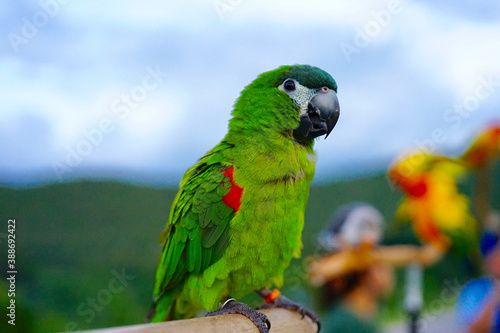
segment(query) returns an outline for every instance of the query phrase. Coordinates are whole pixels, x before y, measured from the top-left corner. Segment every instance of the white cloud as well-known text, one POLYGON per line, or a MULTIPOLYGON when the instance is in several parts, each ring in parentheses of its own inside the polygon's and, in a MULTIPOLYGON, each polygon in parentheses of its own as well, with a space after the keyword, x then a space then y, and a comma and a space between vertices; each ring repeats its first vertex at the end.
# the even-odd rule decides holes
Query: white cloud
POLYGON ((169 1, 165 2, 154 0, 135 1, 131 0, 117 2, 97 1, 73 2, 67 5, 64 9, 64 15, 68 21, 75 21, 85 24, 89 23, 89 18, 91 18, 91 24, 106 24, 112 26, 121 26, 136 29, 157 29, 166 26, 174 26, 184 29, 198 28, 208 20, 217 18, 215 13, 210 6, 210 2, 202 1, 191 1, 187 2, 175 1, 169 1))
POLYGON ((21 119, 38 119, 44 128, 33 135, 15 130, 4 132, 12 139, 23 134, 23 146, 0 150, 5 159, 21 161, 23 168, 44 168, 54 160, 65 160, 65 145, 75 147, 84 137, 82 132, 96 127, 103 118, 111 118, 116 129, 80 165, 136 167, 179 171, 174 165, 188 166, 220 140, 226 132, 230 111, 239 91, 261 72, 283 64, 310 63, 332 72, 340 87, 341 119, 331 138, 317 141, 319 176, 326 176, 338 161, 359 161, 377 156, 384 158, 429 137, 435 128, 442 128, 450 138, 444 145, 455 145, 499 112, 500 94, 496 92, 467 117, 457 129, 442 119, 444 111, 474 92, 478 77, 493 74, 500 80, 500 47, 496 41, 500 24, 492 20, 485 22, 468 20, 455 12, 439 10, 419 2, 401 1, 403 10, 389 19, 389 23, 347 62, 339 46, 341 42, 352 43, 357 33, 389 7, 389 0, 358 2, 336 1, 274 1, 219 0, 204 2, 161 2, 150 0, 140 2, 127 0, 120 2, 71 2, 15 56, 0 58, 0 97, 4 101, 0 114, 0 127, 18 126, 21 119), (113 102, 142 82, 146 67, 159 65, 171 75, 123 120, 112 112, 113 102), (222 15, 217 8, 221 3, 229 6, 222 15), (38 157, 18 159, 19 155, 28 153, 38 157))
POLYGON ((419 67, 428 72, 429 77, 440 82, 447 88, 452 90, 457 94, 457 98, 463 98, 471 93, 475 87, 478 76, 489 74, 500 75, 500 63, 498 59, 500 52, 500 46, 497 42, 500 22, 479 23, 447 16, 446 12, 433 10, 427 6, 419 5, 415 3, 410 14, 405 16, 405 20, 410 20, 402 28, 399 39, 405 47, 407 59, 412 61, 414 66, 419 67))
MULTIPOLYGON (((289 27, 291 35, 302 26, 307 25, 319 26, 324 25, 329 26, 364 25, 366 21, 371 19, 372 11, 378 11, 386 9, 389 1, 385 0, 370 1, 369 3, 359 2, 334 1, 322 0, 310 1, 306 2, 298 0, 292 1, 247 1, 243 0, 239 1, 221 0, 213 3, 225 3, 229 4, 234 2, 234 6, 222 7, 226 9, 223 13, 223 18, 233 22, 240 22, 244 24, 249 22, 264 21, 282 25, 289 27)), ((318 34, 323 33, 319 29, 318 34)))

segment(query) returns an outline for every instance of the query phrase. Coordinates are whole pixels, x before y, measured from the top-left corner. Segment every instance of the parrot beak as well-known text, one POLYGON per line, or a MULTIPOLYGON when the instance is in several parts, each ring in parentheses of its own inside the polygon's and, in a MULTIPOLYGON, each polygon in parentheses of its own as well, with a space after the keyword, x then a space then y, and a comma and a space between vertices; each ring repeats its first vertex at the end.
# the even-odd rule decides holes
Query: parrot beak
POLYGON ((338 99, 335 91, 331 90, 326 93, 319 93, 313 96, 309 102, 307 112, 300 116, 300 126, 293 131, 293 136, 297 142, 306 142, 324 134, 326 139, 335 126, 338 120, 340 112, 338 99))

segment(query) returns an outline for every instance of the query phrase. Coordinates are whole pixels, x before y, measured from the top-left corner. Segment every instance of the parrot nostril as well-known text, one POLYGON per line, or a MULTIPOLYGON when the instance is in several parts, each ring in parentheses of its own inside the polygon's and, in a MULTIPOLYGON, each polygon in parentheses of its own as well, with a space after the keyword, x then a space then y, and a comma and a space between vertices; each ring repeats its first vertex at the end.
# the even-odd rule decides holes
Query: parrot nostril
POLYGON ((327 93, 331 90, 327 87, 325 86, 321 88, 320 91, 322 93, 327 93))

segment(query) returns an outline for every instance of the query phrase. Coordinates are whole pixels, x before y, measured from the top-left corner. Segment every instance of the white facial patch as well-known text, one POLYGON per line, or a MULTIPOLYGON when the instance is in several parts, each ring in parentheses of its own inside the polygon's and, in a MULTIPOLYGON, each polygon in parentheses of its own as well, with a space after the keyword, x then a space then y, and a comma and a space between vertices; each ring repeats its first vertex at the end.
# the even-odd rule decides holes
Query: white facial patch
POLYGON ((308 104, 310 100, 316 93, 316 91, 300 84, 298 81, 294 80, 295 86, 295 90, 291 91, 287 91, 284 87, 284 82, 291 79, 287 79, 277 88, 287 93, 297 106, 299 106, 301 115, 306 113, 308 108, 308 104))

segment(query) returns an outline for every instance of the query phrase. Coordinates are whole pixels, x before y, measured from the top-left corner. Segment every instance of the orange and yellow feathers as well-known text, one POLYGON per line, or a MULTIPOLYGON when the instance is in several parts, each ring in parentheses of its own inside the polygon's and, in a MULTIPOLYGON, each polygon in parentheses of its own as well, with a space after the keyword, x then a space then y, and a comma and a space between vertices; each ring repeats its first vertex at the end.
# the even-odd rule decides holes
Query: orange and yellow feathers
POLYGON ((497 123, 489 126, 479 133, 479 135, 475 138, 470 146, 461 157, 468 168, 473 169, 480 168, 488 164, 495 159, 499 157, 500 153, 500 124, 497 123))
POLYGON ((466 168, 459 160, 418 152, 401 157, 390 167, 389 176, 406 195, 396 213, 399 219, 411 221, 416 235, 422 242, 432 244, 444 250, 448 249, 452 244, 456 248, 467 251, 474 246, 476 238, 476 222, 470 211, 469 199, 465 195, 458 193, 457 178, 465 172, 466 168))

